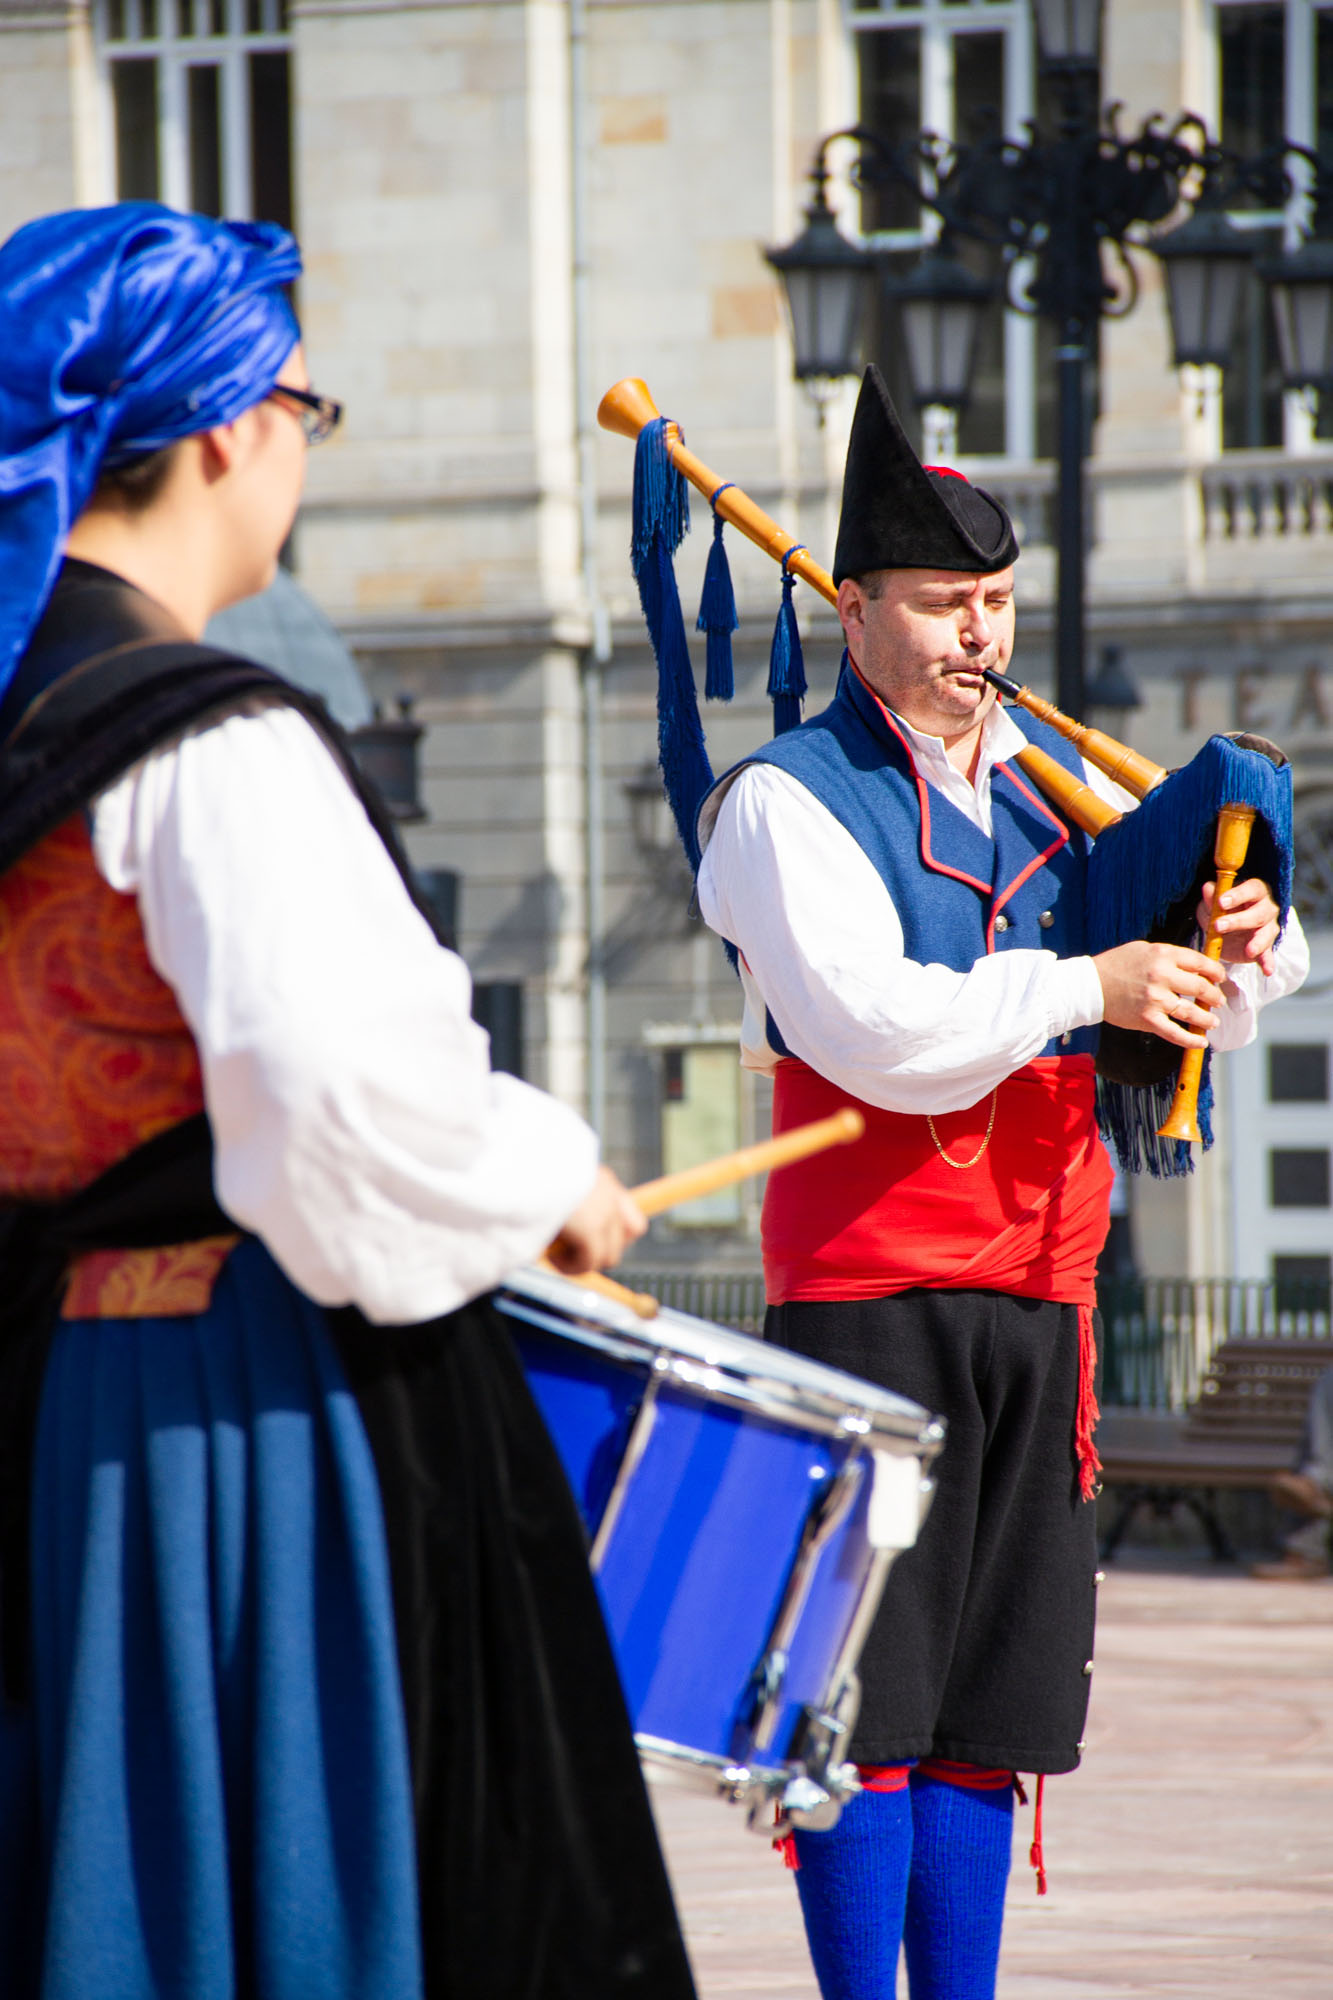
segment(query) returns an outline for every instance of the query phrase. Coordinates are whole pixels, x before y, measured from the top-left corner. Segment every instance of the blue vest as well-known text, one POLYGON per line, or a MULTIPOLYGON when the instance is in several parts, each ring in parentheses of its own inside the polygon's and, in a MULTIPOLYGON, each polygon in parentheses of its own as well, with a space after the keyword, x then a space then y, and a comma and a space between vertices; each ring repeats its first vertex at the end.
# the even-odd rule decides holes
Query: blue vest
MULTIPOLYGON (((1086 951, 1084 914, 1089 838, 1078 829, 1068 828, 1015 764, 999 763, 992 770, 990 838, 918 774, 908 743, 857 674, 845 666, 830 707, 763 747, 743 763, 768 763, 787 772, 811 791, 852 836, 884 881, 902 925, 906 957, 918 963, 940 963, 962 973, 990 952, 1018 948, 1048 950, 1063 960, 1086 951)), ((1069 771, 1084 776, 1076 752, 1056 731, 1018 711, 1009 711, 1024 734, 1069 771)), ((1067 1056, 1095 1052, 1099 1031, 1094 1025, 1047 1044, 1042 1054, 1067 1056)), ((770 1014, 767 1033, 776 1052, 789 1053, 770 1014)))

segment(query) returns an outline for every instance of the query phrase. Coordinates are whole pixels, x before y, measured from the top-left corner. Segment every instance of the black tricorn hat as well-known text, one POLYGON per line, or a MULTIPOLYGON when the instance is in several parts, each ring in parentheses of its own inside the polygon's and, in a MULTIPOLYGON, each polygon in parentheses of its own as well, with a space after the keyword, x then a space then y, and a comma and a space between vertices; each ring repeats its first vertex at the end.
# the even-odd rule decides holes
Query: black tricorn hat
POLYGON ((849 441, 833 575, 835 583, 882 569, 917 568, 988 574, 1007 568, 1019 553, 1011 520, 1001 502, 957 473, 923 467, 902 427, 878 368, 868 366, 860 391, 849 441))

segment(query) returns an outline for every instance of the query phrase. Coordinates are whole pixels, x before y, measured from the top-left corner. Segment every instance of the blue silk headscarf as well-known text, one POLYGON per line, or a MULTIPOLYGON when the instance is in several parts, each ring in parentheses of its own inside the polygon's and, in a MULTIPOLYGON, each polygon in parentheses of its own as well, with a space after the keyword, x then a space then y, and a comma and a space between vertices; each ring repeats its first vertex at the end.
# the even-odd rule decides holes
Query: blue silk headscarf
POLYGON ((301 272, 300 251, 289 233, 273 224, 214 221, 149 202, 54 214, 24 226, 0 248, 0 696, 5 690, 51 592, 70 528, 86 504, 101 470, 235 418, 268 394, 300 333, 283 291, 301 272))

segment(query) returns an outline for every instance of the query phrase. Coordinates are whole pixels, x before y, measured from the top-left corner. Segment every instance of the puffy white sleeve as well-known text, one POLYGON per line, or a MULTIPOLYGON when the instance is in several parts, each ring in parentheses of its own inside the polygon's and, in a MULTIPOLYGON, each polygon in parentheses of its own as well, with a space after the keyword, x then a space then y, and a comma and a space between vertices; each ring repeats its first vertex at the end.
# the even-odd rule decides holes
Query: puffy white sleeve
POLYGON ((1211 1047, 1220 1053, 1249 1045, 1258 1032, 1257 1016, 1265 1006, 1296 991, 1303 983, 1310 969, 1309 947, 1298 915, 1293 907, 1282 935, 1274 949, 1274 973, 1266 977, 1254 963, 1226 965, 1225 1005, 1219 1010, 1209 1037, 1211 1047))
POLYGON ((1104 1000, 1091 959, 1058 960, 1052 952, 1016 948, 981 958, 967 973, 906 957, 902 927, 888 890, 867 856, 831 813, 800 783, 775 767, 751 765, 737 777, 720 805, 697 880, 702 914, 711 927, 740 947, 750 988, 758 990, 792 1053, 859 1100, 899 1112, 936 1113, 970 1106, 1030 1059, 1053 1037, 1101 1019, 1104 1000))
POLYGON ((470 979, 462 960, 436 943, 328 748, 295 710, 267 703, 200 727, 142 761, 97 800, 92 823, 96 864, 112 888, 137 897, 151 961, 173 990, 198 1046, 215 1149, 215 1187, 225 1212, 262 1239, 289 1278, 320 1304, 356 1303, 375 1322, 408 1323, 441 1314, 485 1291, 544 1246, 591 1187, 598 1163, 596 1137, 574 1112, 522 1082, 490 1070, 487 1036, 470 1018, 470 979))

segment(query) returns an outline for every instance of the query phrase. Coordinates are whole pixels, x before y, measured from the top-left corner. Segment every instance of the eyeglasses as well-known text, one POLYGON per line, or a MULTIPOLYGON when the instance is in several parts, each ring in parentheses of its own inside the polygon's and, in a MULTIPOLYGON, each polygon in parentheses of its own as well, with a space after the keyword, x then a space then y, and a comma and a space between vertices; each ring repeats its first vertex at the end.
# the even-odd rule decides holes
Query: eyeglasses
POLYGON ((269 400, 282 399, 299 406, 292 411, 300 424, 307 444, 312 446, 325 440, 342 421, 343 405, 334 399, 280 383, 270 393, 269 400))

